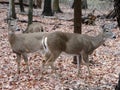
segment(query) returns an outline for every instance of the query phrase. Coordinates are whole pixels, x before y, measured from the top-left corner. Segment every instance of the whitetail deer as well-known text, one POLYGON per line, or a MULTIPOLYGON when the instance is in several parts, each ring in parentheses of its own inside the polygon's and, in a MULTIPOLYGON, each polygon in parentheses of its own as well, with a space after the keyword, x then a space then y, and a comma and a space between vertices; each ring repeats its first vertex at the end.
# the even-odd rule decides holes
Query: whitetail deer
POLYGON ((25 31, 21 31, 24 33, 28 33, 39 32, 43 32, 43 30, 44 32, 43 27, 40 23, 35 22, 31 24, 30 24, 25 31))
MULTIPOLYGON (((54 32, 45 36, 44 39, 44 43, 45 43, 44 45, 46 49, 46 55, 45 53, 46 61, 44 64, 46 63, 50 63, 48 64, 52 66, 50 67, 55 70, 55 67, 53 65, 54 62, 62 52, 64 52, 68 54, 71 54, 75 56, 79 56, 81 53, 82 58, 86 64, 90 75, 89 64, 88 54, 89 55, 91 55, 95 49, 96 49, 100 46, 105 42, 107 38, 115 38, 115 36, 109 28, 108 28, 104 25, 103 24, 102 29, 103 32, 94 37, 92 36, 88 36, 88 35, 72 33, 58 32, 54 32)), ((79 68, 80 66, 78 62, 78 64, 78 75, 80 72, 79 68)), ((76 61, 79 62, 79 60, 76 61)))
POLYGON ((27 66, 28 71, 29 73, 28 60, 27 53, 32 53, 38 51, 42 52, 42 51, 44 52, 42 44, 42 39, 45 34, 48 34, 46 33, 39 32, 35 33, 31 33, 15 34, 16 26, 17 26, 16 24, 16 20, 12 20, 10 21, 9 19, 8 26, 8 38, 12 49, 15 54, 16 52, 17 58, 16 60, 17 64, 17 70, 19 74, 20 72, 20 66, 21 56, 23 56, 23 58, 27 66))

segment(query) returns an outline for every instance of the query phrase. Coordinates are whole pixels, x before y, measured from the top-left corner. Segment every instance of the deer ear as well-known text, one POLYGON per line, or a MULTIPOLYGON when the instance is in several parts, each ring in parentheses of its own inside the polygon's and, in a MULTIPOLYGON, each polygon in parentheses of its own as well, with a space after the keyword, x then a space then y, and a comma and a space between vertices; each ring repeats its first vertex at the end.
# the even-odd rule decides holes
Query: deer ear
POLYGON ((101 24, 103 25, 100 25, 101 32, 105 32, 105 24, 101 24))
POLYGON ((103 30, 105 28, 105 24, 104 24, 100 26, 103 30))

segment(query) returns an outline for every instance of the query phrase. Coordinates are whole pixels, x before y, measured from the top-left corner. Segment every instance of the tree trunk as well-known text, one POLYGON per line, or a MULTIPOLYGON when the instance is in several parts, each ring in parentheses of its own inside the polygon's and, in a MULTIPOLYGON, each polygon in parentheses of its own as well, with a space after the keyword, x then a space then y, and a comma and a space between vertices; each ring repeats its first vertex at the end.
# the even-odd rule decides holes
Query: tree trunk
POLYGON ((23 0, 19 0, 20 6, 20 10, 21 12, 25 12, 24 9, 23 0))
MULTIPOLYGON (((74 0, 74 33, 80 33, 81 35, 81 25, 82 27, 81 22, 81 18, 82 14, 81 11, 82 13, 81 8, 81 0, 74 0)), ((75 65, 77 63, 77 59, 75 55, 73 62, 75 65)), ((79 56, 79 59, 81 63, 81 56, 79 56)))
POLYGON ((37 5, 37 8, 41 8, 42 2, 42 0, 33 0, 35 1, 35 5, 37 5))
POLYGON ((116 14, 116 16, 118 24, 119 29, 120 31, 120 0, 114 0, 114 7, 116 14))
POLYGON ((16 19, 15 7, 14 0, 9 0, 9 9, 8 18, 12 18, 16 19))
POLYGON ((51 0, 44 0, 44 8, 42 14, 42 15, 47 16, 53 16, 53 14, 51 6, 51 0))
POLYGON ((28 19, 28 27, 31 23, 32 25, 33 15, 33 0, 29 0, 29 6, 28 19))
POLYGON ((87 0, 82 0, 82 9, 88 9, 87 0))
POLYGON ((120 90, 120 73, 119 75, 119 79, 117 85, 115 86, 115 90, 120 90))
MULTIPOLYGON (((81 8, 84 9, 88 9, 87 0, 82 0, 81 3, 81 8)), ((74 1, 73 3, 71 8, 74 8, 74 1)))
POLYGON ((75 3, 74 10, 74 32, 77 33, 81 33, 81 15, 82 17, 81 10, 81 0, 75 0, 74 3, 75 3))
POLYGON ((73 10, 74 6, 74 1, 71 7, 73 10))
POLYGON ((114 19, 116 17, 116 13, 114 9, 110 11, 106 16, 107 19, 114 19))
POLYGON ((56 13, 63 13, 60 8, 59 5, 59 0, 53 0, 53 12, 56 13))

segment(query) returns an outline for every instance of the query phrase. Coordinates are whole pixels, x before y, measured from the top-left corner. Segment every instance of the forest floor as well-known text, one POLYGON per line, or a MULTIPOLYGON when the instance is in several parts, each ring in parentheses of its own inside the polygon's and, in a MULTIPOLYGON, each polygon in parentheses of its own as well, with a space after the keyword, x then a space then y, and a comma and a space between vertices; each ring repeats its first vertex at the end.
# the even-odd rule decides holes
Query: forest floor
MULTIPOLYGON (((47 69, 43 76, 41 78, 40 74, 42 61, 42 57, 36 53, 28 54, 29 58, 30 75, 26 71, 25 65, 26 66, 23 60, 23 58, 21 62, 21 72, 18 76, 17 71, 17 65, 15 59, 16 59, 16 55, 12 52, 10 45, 8 41, 8 27, 6 22, 5 21, 7 13, 7 9, 1 5, 0 6, 0 57, 0 90, 114 90, 116 83, 117 85, 118 79, 118 75, 120 72, 120 32, 118 28, 113 30, 117 37, 116 39, 110 39, 105 42, 105 46, 101 46, 97 49, 94 51, 92 55, 90 55, 90 60, 91 60, 95 63, 92 65, 90 65, 90 69, 92 74, 91 77, 88 73, 87 67, 84 65, 81 66, 81 73, 79 77, 77 75, 77 66, 72 63, 73 57, 71 56, 62 55, 55 61, 54 65, 58 68, 57 72, 62 75, 58 78, 56 78, 55 74, 51 72, 51 69, 47 69)), ((49 32, 56 31, 70 32, 72 33, 74 29, 74 25, 73 21, 69 21, 67 20, 73 18, 73 10, 69 7, 62 6, 63 14, 56 14, 56 16, 52 17, 45 17, 41 16, 41 10, 34 10, 34 21, 39 21, 43 26, 44 30, 49 32), (62 19, 55 18, 58 17, 62 19)), ((93 36, 97 35, 100 31, 101 30, 100 25, 104 23, 104 21, 102 20, 98 20, 94 26, 86 25, 82 24, 82 32, 83 34, 87 34, 93 36)), ((19 20, 26 20, 27 22, 27 15, 25 14, 21 14, 19 13, 19 9, 17 9, 17 16, 19 20)), ((24 29, 27 27, 27 23, 22 22, 18 22, 18 26, 20 29, 24 29)), ((106 20, 105 22, 116 22, 114 21, 110 21, 106 20)))

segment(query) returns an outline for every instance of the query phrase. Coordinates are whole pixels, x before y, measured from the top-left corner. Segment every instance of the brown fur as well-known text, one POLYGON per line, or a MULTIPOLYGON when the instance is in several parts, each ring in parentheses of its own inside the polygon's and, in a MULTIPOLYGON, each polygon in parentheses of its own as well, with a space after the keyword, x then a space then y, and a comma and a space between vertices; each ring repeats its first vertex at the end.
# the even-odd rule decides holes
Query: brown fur
MULTIPOLYGON (((42 52, 40 51, 44 51, 42 44, 42 40, 43 36, 47 34, 47 33, 40 32, 34 33, 29 33, 19 34, 15 34, 15 29, 16 25, 14 22, 13 24, 11 20, 8 25, 9 25, 8 32, 8 39, 10 43, 12 49, 15 54, 16 52, 17 57, 16 61, 18 65, 16 66, 18 66, 17 69, 18 73, 20 73, 20 65, 21 57, 22 55, 25 62, 27 64, 27 68, 29 72, 28 61, 27 53, 32 53, 37 51, 42 52)), ((12 21, 15 22, 17 21, 12 21)))
POLYGON ((41 42, 42 41, 42 37, 46 34, 44 33, 38 32, 40 33, 35 33, 23 34, 19 34, 15 35, 15 34, 11 36, 10 34, 9 37, 9 41, 12 49, 15 54, 16 52, 17 57, 16 61, 18 65, 18 69, 17 70, 19 74, 20 72, 20 66, 21 56, 23 56, 23 58, 27 66, 28 71, 29 71, 28 64, 28 60, 27 53, 32 53, 38 51, 40 52, 44 50, 41 42))
MULTIPOLYGON (((68 54, 72 54, 76 56, 80 55, 81 54, 83 59, 85 62, 88 68, 89 73, 90 73, 89 68, 89 64, 88 64, 89 62, 88 55, 92 54, 94 50, 104 43, 107 37, 108 38, 112 37, 114 36, 112 32, 111 31, 103 30, 103 33, 101 33, 98 35, 94 37, 92 36, 85 35, 81 34, 83 35, 72 33, 56 32, 51 33, 46 36, 47 40, 47 44, 46 48, 47 46, 49 50, 46 54, 46 62, 47 60, 46 64, 47 63, 49 62, 52 68, 54 69, 53 63, 58 57, 62 52, 64 52, 68 54)), ((79 71, 78 72, 79 74, 79 71)))
POLYGON ((22 32, 24 33, 28 33, 39 32, 43 32, 43 30, 44 32, 43 27, 40 23, 35 22, 31 24, 30 24, 25 31, 22 32))

